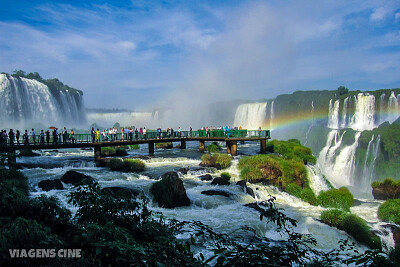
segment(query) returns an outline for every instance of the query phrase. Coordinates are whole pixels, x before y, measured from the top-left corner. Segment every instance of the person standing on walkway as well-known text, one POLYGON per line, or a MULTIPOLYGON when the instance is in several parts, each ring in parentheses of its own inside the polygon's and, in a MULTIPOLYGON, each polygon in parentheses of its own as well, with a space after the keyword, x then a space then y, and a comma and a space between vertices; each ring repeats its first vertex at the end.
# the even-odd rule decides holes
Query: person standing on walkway
POLYGON ((32 133, 31 131, 33 141, 35 146, 36 144, 36 133, 34 129, 32 127, 32 133))
POLYGON ((97 129, 95 133, 96 142, 100 142, 100 131, 97 127, 97 129))
POLYGON ((96 133, 94 129, 94 127, 92 127, 91 134, 92 139, 92 143, 96 142, 95 141, 95 137, 96 133))
POLYGON ((143 131, 143 135, 144 139, 147 139, 147 131, 145 127, 144 127, 143 131))
POLYGON ((62 132, 63 140, 63 144, 66 144, 67 142, 67 130, 65 126, 62 132))
POLYGON ((44 145, 45 141, 45 136, 43 128, 40 133, 40 144, 43 145, 44 145))
POLYGON ((138 134, 138 130, 139 129, 135 128, 135 139, 138 140, 138 136, 139 132, 138 134))
POLYGON ((16 140, 18 145, 20 145, 19 139, 20 137, 20 132, 18 129, 16 132, 16 140))
POLYGON ((124 135, 125 130, 124 132, 124 127, 122 127, 121 130, 121 140, 124 141, 124 137, 125 133, 124 135))
POLYGON ((73 145, 74 144, 75 144, 74 130, 72 129, 71 128, 70 135, 70 139, 73 145))
POLYGON ((14 134, 13 129, 10 129, 8 136, 9 136, 10 144, 12 147, 14 144, 14 134))
POLYGON ((189 131, 190 137, 192 137, 192 128, 191 126, 189 131))
POLYGON ((26 128, 24 135, 23 134, 24 145, 27 146, 29 145, 29 138, 27 129, 26 128))

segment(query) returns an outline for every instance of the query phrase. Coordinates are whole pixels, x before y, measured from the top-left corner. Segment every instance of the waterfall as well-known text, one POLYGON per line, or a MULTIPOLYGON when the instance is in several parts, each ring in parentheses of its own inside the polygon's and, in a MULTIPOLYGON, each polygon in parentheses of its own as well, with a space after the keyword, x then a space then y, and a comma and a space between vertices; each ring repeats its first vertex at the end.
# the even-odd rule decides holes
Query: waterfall
POLYGON ((379 118, 380 118, 379 122, 380 124, 384 122, 385 120, 385 102, 384 104, 386 94, 384 93, 382 93, 380 97, 380 111, 379 118))
POLYGON ((397 119, 399 115, 399 102, 397 97, 396 97, 394 92, 392 91, 388 101, 388 109, 387 116, 386 120, 387 120, 391 123, 397 119))
POLYGON ((372 95, 360 93, 355 97, 355 105, 356 109, 349 126, 353 129, 359 131, 367 130, 371 130, 376 127, 375 122, 375 97, 372 95))
POLYGON ((46 123, 46 127, 52 124, 60 126, 63 125, 83 125, 86 121, 86 116, 83 103, 82 96, 76 93, 72 94, 66 91, 59 91, 53 92, 44 84, 38 81, 24 78, 23 77, 17 78, 4 74, 0 74, 0 103, 3 111, 0 115, 0 123, 6 127, 10 127, 13 125, 23 126, 27 123, 46 123))
POLYGON ((266 113, 267 103, 254 103, 250 104, 241 104, 237 109, 235 114, 234 125, 238 127, 241 126, 246 129, 255 130, 259 128, 261 126, 265 126, 266 113))
POLYGON ((272 131, 273 127, 273 120, 275 119, 274 108, 274 102, 273 100, 271 104, 270 119, 270 128, 272 131))
POLYGON ((317 196, 321 191, 323 191, 329 190, 329 187, 321 171, 318 167, 318 166, 308 164, 306 167, 310 183, 310 187, 317 196))
POLYGON ((341 128, 345 128, 346 127, 348 123, 347 119, 347 115, 348 103, 349 97, 347 97, 344 99, 343 106, 342 115, 342 119, 341 128))
POLYGON ((335 129, 339 129, 339 102, 340 104, 339 100, 336 100, 333 105, 333 102, 331 98, 329 106, 329 115, 328 128, 335 129))
POLYGON ((361 187, 364 192, 371 192, 371 184, 373 181, 375 177, 375 169, 376 165, 375 164, 378 157, 379 150, 381 138, 379 134, 375 142, 374 138, 374 134, 369 142, 366 153, 365 158, 362 174, 362 180, 360 184, 361 187))

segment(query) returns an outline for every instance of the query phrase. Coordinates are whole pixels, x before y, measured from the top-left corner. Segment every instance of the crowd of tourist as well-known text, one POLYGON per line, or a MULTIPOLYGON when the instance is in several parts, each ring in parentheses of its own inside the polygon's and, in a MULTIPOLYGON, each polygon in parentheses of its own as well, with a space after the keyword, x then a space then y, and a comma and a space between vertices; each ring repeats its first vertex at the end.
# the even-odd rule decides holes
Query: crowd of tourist
MULTIPOLYGON (((193 131, 192 126, 183 136, 181 126, 176 130, 169 128, 163 131, 161 128, 157 128, 156 131, 148 131, 145 127, 141 128, 129 127, 114 127, 102 130, 93 128, 90 131, 90 140, 84 140, 88 142, 120 141, 130 141, 142 139, 155 138, 161 139, 165 138, 182 137, 193 137, 193 131)), ((7 133, 7 130, 1 130, 0 139, 0 145, 23 145, 37 144, 41 145, 48 144, 74 144, 76 141, 74 129, 68 130, 65 127, 61 130, 55 127, 51 127, 45 131, 42 128, 38 134, 33 127, 29 133, 27 129, 22 133, 18 130, 15 131, 11 128, 7 133)), ((242 127, 232 127, 228 126, 222 127, 205 126, 198 129, 201 131, 205 131, 205 136, 210 137, 213 130, 223 130, 228 138, 231 134, 232 130, 242 130, 242 127)), ((261 126, 258 130, 261 131, 261 126)))

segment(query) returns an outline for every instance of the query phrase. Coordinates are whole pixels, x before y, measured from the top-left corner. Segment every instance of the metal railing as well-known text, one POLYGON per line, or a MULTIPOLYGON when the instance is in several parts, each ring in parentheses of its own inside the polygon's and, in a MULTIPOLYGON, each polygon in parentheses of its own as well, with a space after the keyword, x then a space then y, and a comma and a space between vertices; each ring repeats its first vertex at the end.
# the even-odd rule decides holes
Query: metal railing
MULTIPOLYGON (((29 135, 25 138, 22 134, 18 140, 14 137, 14 141, 12 145, 32 145, 63 144, 86 143, 96 143, 122 141, 133 141, 153 139, 173 139, 180 140, 186 138, 197 138, 195 137, 205 138, 270 138, 270 130, 218 130, 212 129, 214 130, 180 131, 169 132, 165 131, 158 132, 154 130, 148 130, 146 134, 133 132, 134 133, 122 133, 108 134, 108 132, 93 135, 91 134, 76 134, 72 135, 70 134, 64 135, 61 133, 53 136, 50 132, 50 135, 29 135)), ((0 147, 5 145, 10 146, 11 142, 8 136, 5 141, 3 137, 1 138, 0 147)))

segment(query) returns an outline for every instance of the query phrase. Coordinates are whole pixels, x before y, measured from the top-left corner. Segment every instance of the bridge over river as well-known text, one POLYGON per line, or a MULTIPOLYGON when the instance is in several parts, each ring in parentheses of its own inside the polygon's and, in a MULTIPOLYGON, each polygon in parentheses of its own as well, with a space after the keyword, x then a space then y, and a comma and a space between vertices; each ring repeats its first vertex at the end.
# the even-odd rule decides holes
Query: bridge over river
POLYGON ((152 131, 147 131, 146 135, 142 134, 137 135, 128 133, 120 133, 110 136, 103 136, 102 133, 98 139, 94 138, 94 143, 92 134, 75 134, 63 140, 63 137, 60 133, 54 140, 52 135, 47 142, 46 137, 41 139, 39 135, 34 138, 30 135, 25 143, 10 143, 9 138, 6 144, 0 145, 0 153, 8 153, 8 163, 12 164, 16 162, 15 151, 20 150, 62 149, 73 148, 88 148, 93 147, 95 159, 101 158, 101 147, 122 146, 140 144, 148 144, 148 148, 149 154, 154 154, 156 143, 176 142, 180 142, 180 149, 186 149, 186 142, 194 141, 198 141, 200 151, 206 150, 205 141, 217 141, 226 142, 227 153, 236 156, 237 152, 238 142, 260 142, 260 152, 263 153, 266 151, 266 142, 270 137, 270 130, 232 130, 228 131, 220 130, 199 130, 197 131, 187 131, 175 132, 171 135, 164 131, 160 132, 152 131))

